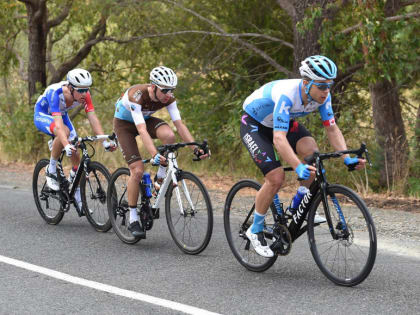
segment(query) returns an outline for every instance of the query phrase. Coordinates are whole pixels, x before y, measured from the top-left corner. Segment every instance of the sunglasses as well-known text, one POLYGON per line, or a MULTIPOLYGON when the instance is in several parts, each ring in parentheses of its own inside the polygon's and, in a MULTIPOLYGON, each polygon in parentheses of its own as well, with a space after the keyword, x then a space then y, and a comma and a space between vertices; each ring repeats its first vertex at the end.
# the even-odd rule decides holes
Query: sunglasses
POLYGON ((87 93, 89 90, 89 88, 75 88, 76 91, 81 94, 87 93))
POLYGON ((334 82, 325 83, 321 83, 313 82, 313 84, 317 86, 319 90, 325 91, 325 90, 329 89, 333 86, 334 82))
POLYGON ((157 86, 159 89, 163 94, 171 93, 175 90, 172 88, 162 88, 158 86, 157 86))

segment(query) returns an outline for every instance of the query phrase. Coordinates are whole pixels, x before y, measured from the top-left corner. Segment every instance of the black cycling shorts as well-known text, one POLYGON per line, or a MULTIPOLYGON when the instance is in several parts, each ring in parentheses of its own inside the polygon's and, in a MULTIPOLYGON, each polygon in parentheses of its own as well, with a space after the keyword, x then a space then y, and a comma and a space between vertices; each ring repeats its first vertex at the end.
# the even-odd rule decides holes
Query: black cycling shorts
MULTIPOLYGON (((255 163, 265 176, 267 173, 276 168, 281 167, 281 163, 273 145, 273 129, 263 125, 254 119, 249 114, 244 113, 241 119, 240 134, 243 143, 249 152, 255 163)), ((296 143, 302 138, 307 136, 312 137, 311 133, 302 125, 291 118, 289 125, 289 129, 286 136, 289 143, 296 154, 296 143)))

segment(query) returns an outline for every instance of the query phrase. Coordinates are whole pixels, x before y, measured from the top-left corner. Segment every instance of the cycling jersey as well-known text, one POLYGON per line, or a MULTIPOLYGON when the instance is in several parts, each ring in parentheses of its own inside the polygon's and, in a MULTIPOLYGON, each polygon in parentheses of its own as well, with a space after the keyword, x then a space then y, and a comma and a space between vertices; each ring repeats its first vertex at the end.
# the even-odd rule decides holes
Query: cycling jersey
POLYGON ((43 94, 39 96, 34 109, 34 122, 37 129, 53 137, 53 132, 55 125, 53 116, 62 116, 64 125, 68 127, 70 131, 70 135, 69 139, 73 139, 77 135, 67 112, 71 109, 77 107, 75 106, 83 105, 86 113, 95 111, 92 102, 90 92, 86 93, 85 102, 84 104, 75 101, 69 106, 66 105, 62 87, 65 85, 69 84, 68 81, 64 81, 50 85, 46 88, 43 94))
POLYGON ((53 84, 47 87, 43 94, 39 96, 37 102, 35 106, 35 112, 42 112, 42 113, 54 116, 61 115, 65 115, 69 110, 74 108, 80 105, 84 105, 84 108, 86 113, 94 111, 94 109, 91 98, 90 92, 86 93, 85 103, 83 104, 75 101, 69 106, 66 105, 65 99, 62 88, 64 84, 65 85, 69 84, 68 81, 64 81, 57 83, 53 84))
POLYGON ((301 93, 302 89, 302 79, 291 79, 289 80, 281 80, 273 81, 262 86, 247 97, 243 105, 244 111, 261 124, 276 131, 288 131, 290 119, 304 116, 316 110, 320 112, 321 118, 325 127, 335 124, 334 115, 331 104, 331 97, 330 93, 322 105, 314 101, 310 102, 304 107, 301 93))
POLYGON ((173 122, 181 119, 179 111, 177 107, 175 98, 171 97, 167 103, 156 102, 151 100, 148 91, 149 84, 140 84, 131 87, 125 91, 125 92, 117 101, 115 105, 116 108, 114 116, 116 118, 134 123, 136 125, 143 123, 153 114, 161 108, 166 107, 173 122), (130 97, 136 101, 131 101, 129 98, 129 91, 132 96, 130 97))

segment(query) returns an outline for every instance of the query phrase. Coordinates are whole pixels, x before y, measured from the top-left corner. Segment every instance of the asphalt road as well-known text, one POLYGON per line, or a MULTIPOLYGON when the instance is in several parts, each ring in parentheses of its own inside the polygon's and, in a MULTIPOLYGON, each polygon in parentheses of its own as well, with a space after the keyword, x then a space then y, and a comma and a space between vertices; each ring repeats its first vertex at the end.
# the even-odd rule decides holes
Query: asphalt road
MULTIPOLYGON (((151 314, 214 313, 229 314, 420 314, 420 255, 398 255, 379 246, 375 267, 366 281, 356 287, 350 288, 336 286, 320 272, 311 255, 305 234, 296 242, 290 255, 279 258, 273 267, 264 273, 254 273, 246 270, 235 260, 228 246, 223 229, 223 219, 219 214, 215 216, 215 224, 212 239, 207 249, 199 256, 189 256, 182 253, 172 240, 163 215, 156 223, 146 239, 134 245, 123 244, 113 232, 103 233, 95 232, 85 218, 78 218, 73 208, 58 226, 50 226, 43 222, 36 209, 30 190, 0 186, 0 314, 151 314)), ((399 246, 400 240, 393 244, 394 248, 399 246)))

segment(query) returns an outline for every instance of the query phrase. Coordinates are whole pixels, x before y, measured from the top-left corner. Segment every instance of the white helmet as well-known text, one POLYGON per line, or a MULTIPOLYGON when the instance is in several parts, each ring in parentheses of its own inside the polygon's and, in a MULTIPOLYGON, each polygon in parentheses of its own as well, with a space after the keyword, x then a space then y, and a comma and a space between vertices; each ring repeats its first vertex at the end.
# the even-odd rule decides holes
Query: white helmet
POLYGON ((314 55, 316 56, 311 56, 307 58, 301 62, 300 73, 303 78, 307 78, 313 80, 324 80, 335 79, 337 75, 337 68, 334 62, 328 58, 324 56, 318 55, 314 55))
POLYGON ((67 75, 67 80, 72 86, 77 87, 90 87, 92 84, 92 78, 89 72, 86 70, 78 68, 79 69, 74 69, 69 71, 67 75))
POLYGON ((177 85, 177 77, 173 70, 169 68, 162 66, 161 66, 154 68, 150 73, 150 80, 153 84, 170 88, 175 88, 177 85))

